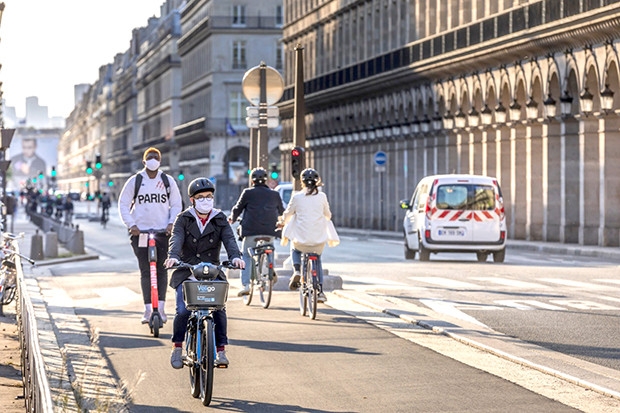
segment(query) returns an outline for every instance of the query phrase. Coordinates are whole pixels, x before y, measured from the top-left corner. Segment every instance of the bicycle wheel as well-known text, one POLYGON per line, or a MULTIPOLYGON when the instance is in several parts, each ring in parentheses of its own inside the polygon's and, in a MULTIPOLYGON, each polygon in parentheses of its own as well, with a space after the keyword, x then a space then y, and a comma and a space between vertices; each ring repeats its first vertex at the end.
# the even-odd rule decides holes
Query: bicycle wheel
POLYGON ((211 402, 212 396, 214 373, 215 345, 214 326, 212 319, 206 319, 203 325, 203 329, 200 362, 200 398, 204 406, 208 406, 211 402))
POLYGON ((307 268, 306 264, 305 259, 302 259, 302 264, 301 271, 302 269, 301 285, 299 289, 299 294, 300 302, 299 301, 300 314, 305 317, 307 313, 308 303, 308 285, 306 281, 307 279, 307 268))
POLYGON ((250 279, 249 290, 249 294, 243 296, 243 300, 244 304, 248 306, 251 304, 253 296, 254 289, 254 285, 256 281, 257 277, 256 271, 256 267, 254 259, 252 259, 252 265, 250 279))
POLYGON ((260 255, 258 269, 259 267, 259 281, 258 285, 259 293, 259 297, 263 308, 268 308, 270 304, 272 295, 273 283, 273 275, 274 271, 271 257, 271 253, 270 255, 265 253, 260 255))
POLYGON ((192 397, 197 398, 199 397, 201 392, 200 379, 200 368, 197 355, 197 333, 196 335, 197 326, 195 320, 190 319, 188 323, 188 328, 186 336, 187 356, 191 363, 189 370, 190 388, 192 397))
POLYGON ((162 324, 161 317, 158 312, 153 312, 151 316, 150 322, 151 332, 152 332, 154 337, 159 337, 159 332, 161 324, 162 324))
POLYGON ((318 284, 316 271, 317 271, 316 267, 317 265, 315 260, 308 260, 308 274, 310 279, 307 284, 308 284, 308 303, 309 317, 314 320, 316 317, 317 312, 318 296, 318 284))

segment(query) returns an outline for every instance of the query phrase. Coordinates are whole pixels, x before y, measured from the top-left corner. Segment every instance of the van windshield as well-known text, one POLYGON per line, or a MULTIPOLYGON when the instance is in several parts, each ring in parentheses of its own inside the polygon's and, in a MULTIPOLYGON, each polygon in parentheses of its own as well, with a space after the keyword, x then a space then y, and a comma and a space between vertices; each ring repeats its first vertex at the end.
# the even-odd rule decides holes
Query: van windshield
POLYGON ((448 185, 442 185, 437 188, 436 205, 437 209, 454 210, 491 210, 495 209, 495 199, 493 186, 487 185, 464 184, 452 184, 448 185))

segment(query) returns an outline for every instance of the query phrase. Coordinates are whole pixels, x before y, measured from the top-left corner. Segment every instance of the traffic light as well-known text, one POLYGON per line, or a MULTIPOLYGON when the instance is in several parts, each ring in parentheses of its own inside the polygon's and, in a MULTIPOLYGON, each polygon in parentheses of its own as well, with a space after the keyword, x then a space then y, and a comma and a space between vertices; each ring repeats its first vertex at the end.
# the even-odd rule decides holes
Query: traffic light
POLYGON ((101 169, 102 165, 101 156, 100 154, 96 154, 95 165, 95 169, 101 169))
POLYGON ((110 187, 113 187, 114 185, 114 183, 111 179, 108 183, 109 188, 110 187))
POLYGON ((92 162, 90 161, 86 161, 86 170, 85 168, 86 173, 90 175, 91 174, 93 173, 92 162))
POLYGON ((51 168, 51 176, 52 178, 56 178, 57 174, 56 168, 57 167, 53 166, 51 168))
POLYGON ((39 171, 38 175, 38 179, 41 181, 43 180, 44 176, 44 175, 43 171, 39 171))
POLYGON ((291 154, 291 173, 294 178, 299 179, 301 173, 304 168, 304 148, 297 146, 292 149, 291 154))
POLYGON ((183 171, 184 170, 180 170, 178 175, 178 179, 179 181, 183 181, 185 178, 183 171))
POLYGON ((278 166, 276 163, 272 163, 271 165, 271 169, 270 176, 272 180, 278 180, 279 176, 279 173, 278 166))

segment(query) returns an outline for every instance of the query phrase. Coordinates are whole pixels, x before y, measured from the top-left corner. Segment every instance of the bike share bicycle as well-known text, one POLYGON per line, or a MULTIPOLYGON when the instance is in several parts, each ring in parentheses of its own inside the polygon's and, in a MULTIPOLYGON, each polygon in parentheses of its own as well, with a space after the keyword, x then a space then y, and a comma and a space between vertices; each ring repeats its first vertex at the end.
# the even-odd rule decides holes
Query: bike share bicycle
POLYGON ((164 321, 160 312, 159 311, 159 297, 157 281, 157 254, 156 237, 165 235, 165 231, 156 231, 152 230, 141 234, 147 234, 148 238, 147 244, 150 269, 151 298, 152 308, 152 312, 148 323, 150 330, 154 337, 159 337, 159 331, 163 326, 164 321))
POLYGON ((183 297, 186 307, 191 313, 188 321, 185 342, 185 354, 182 364, 189 367, 190 388, 192 396, 196 398, 200 397, 202 404, 208 407, 212 398, 215 367, 227 369, 227 365, 215 366, 216 349, 214 317, 212 312, 223 309, 227 299, 229 285, 223 274, 223 268, 233 269, 237 268, 228 261, 218 265, 203 262, 195 265, 180 263, 168 269, 186 268, 190 269, 194 280, 190 279, 183 282, 183 297))
POLYGON ((15 246, 18 239, 23 238, 23 232, 18 235, 10 233, 2 233, 2 245, 0 251, 0 315, 4 315, 3 311, 4 305, 10 304, 15 298, 17 290, 17 270, 15 257, 18 256, 35 265, 35 261, 17 252, 15 246))
POLYGON ((254 289, 258 291, 260 300, 263 308, 268 308, 271 302, 273 287, 277 280, 277 276, 274 269, 274 262, 275 248, 271 241, 271 237, 255 237, 256 246, 248 249, 247 253, 252 257, 252 263, 250 281, 250 287, 249 294, 243 296, 243 301, 245 305, 250 305, 252 301, 254 289))

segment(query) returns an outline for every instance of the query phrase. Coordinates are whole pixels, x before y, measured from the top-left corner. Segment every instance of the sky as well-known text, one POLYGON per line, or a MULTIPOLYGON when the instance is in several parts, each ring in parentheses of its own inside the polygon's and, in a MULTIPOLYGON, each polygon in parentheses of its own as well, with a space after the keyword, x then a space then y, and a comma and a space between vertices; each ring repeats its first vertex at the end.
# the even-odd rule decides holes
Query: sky
POLYGON ((25 98, 37 95, 40 106, 47 106, 49 116, 68 117, 74 107, 74 85, 82 83, 93 84, 98 78, 99 67, 113 62, 115 54, 126 52, 130 44, 132 29, 146 26, 149 18, 160 15, 160 7, 166 0, 0 0, 6 4, 0 24, 0 77, 5 105, 15 107, 18 117, 25 117, 25 98))

